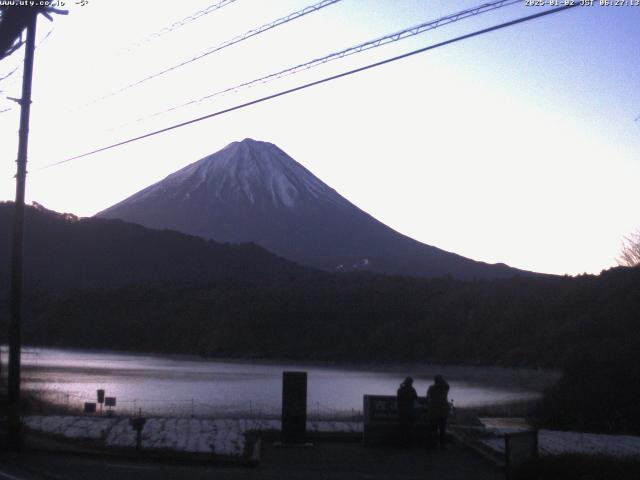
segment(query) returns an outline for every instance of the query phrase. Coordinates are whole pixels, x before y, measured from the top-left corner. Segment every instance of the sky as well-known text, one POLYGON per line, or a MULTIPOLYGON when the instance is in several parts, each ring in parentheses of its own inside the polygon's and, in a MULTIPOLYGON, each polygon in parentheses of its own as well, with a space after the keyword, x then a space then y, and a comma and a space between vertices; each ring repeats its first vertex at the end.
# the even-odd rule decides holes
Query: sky
MULTIPOLYGON (((180 2, 105 0, 65 1, 70 15, 38 20, 26 199, 56 210, 88 217, 232 142, 248 137, 274 143, 360 208, 396 230, 425 243, 481 261, 502 262, 522 269, 559 274, 597 273, 616 264, 622 238, 640 227, 637 188, 640 170, 640 6, 582 6, 463 41, 130 144, 53 167, 44 167, 78 154, 299 85, 549 8, 517 3, 272 82, 237 91, 158 115, 153 114, 211 93, 415 25, 484 3, 477 0, 343 0, 114 95, 108 95, 134 82, 189 59, 233 37, 318 2, 313 0, 238 0, 158 37, 152 34, 220 0, 184 0, 180 2)), ((0 200, 13 200, 19 109, 7 97, 20 97, 21 68, 0 83, 0 112, 0 132, 0 200)), ((0 78, 22 63, 22 49, 0 63, 0 78)))

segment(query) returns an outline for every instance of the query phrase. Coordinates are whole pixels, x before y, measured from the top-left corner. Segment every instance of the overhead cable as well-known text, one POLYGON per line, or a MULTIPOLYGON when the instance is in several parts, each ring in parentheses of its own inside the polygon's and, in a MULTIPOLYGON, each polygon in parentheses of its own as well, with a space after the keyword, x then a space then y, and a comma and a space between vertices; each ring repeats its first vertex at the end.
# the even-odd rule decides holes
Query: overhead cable
POLYGON ((221 0, 219 1, 180 20, 179 20, 164 28, 147 36, 127 49, 128 52, 140 46, 175 30, 204 16, 209 14, 235 2, 237 0, 221 0))
POLYGON ((0 76, 0 81, 3 81, 7 79, 13 75, 22 65, 22 63, 21 63, 17 65, 11 70, 7 73, 2 76, 0 76))
MULTIPOLYGON (((8 78, 12 75, 17 72, 24 62, 24 60, 21 60, 19 64, 14 67, 7 73, 0 77, 0 82, 7 79, 8 78)), ((35 48, 39 48, 44 44, 55 29, 55 27, 51 27, 51 28, 43 38, 38 43, 35 48)))
POLYGON ((504 28, 570 9, 580 5, 572 4, 548 10, 482 29, 431 45, 361 67, 285 90, 231 107, 141 135, 71 157, 44 166, 37 170, 46 169, 118 147, 192 124, 238 110, 299 91, 387 64, 444 46, 504 28))
POLYGON ((101 100, 111 97, 148 81, 156 78, 201 59, 207 56, 255 36, 304 16, 308 14, 316 12, 342 0, 323 0, 318 3, 309 6, 268 23, 250 30, 229 40, 223 42, 189 59, 129 84, 98 99, 101 100))
POLYGON ((325 64, 329 62, 417 35, 460 20, 521 2, 521 0, 502 0, 487 3, 414 26, 338 51, 256 79, 238 84, 163 110, 138 118, 132 122, 138 122, 205 101, 224 94, 258 84, 263 84, 325 64))

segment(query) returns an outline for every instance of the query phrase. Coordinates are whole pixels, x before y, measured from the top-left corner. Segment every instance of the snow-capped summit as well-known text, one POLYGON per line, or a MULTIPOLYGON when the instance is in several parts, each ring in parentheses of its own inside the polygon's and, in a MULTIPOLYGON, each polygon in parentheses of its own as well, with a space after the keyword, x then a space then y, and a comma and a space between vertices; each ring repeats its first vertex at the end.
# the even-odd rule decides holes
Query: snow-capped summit
POLYGON ((340 202, 340 196, 306 169, 273 144, 247 138, 240 142, 234 142, 218 152, 202 159, 169 176, 166 180, 149 188, 142 192, 140 198, 159 195, 168 184, 182 192, 188 198, 203 192, 209 200, 216 199, 250 204, 260 209, 276 207, 294 208, 298 203, 310 199, 329 202, 340 202))
POLYGON ((333 271, 367 270, 425 276, 451 275, 462 278, 481 278, 510 276, 520 272, 503 264, 491 265, 471 260, 413 240, 392 230, 352 204, 275 145, 247 138, 240 142, 233 142, 223 149, 180 170, 100 213, 99 217, 118 218, 153 228, 171 229, 219 241, 236 243, 252 241, 281 256, 299 263, 333 271))

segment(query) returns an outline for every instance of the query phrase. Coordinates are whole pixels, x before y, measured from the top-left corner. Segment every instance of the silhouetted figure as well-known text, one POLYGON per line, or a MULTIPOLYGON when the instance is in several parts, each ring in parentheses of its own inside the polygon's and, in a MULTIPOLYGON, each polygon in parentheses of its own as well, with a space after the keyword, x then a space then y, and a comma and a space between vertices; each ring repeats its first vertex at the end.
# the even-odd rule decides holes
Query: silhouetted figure
POLYGON ((429 421, 430 431, 429 445, 432 449, 437 445, 444 449, 446 446, 446 427, 447 419, 449 414, 450 406, 448 398, 449 385, 442 376, 438 375, 434 377, 434 383, 427 389, 427 413, 429 421))
POLYGON ((400 443, 406 446, 410 445, 413 435, 414 410, 414 406, 418 396, 416 391, 413 386, 413 380, 411 377, 407 377, 401 384, 397 391, 397 398, 399 425, 400 443))

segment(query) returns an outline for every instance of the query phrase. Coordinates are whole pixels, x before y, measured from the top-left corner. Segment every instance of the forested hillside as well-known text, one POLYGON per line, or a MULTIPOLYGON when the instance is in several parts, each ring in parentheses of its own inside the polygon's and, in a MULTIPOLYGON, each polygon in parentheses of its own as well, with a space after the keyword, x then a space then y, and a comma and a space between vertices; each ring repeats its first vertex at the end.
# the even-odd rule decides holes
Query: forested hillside
MULTIPOLYGON (((227 245, 167 230, 155 230, 116 220, 76 217, 70 214, 61 214, 38 207, 26 207, 24 241, 24 278, 26 291, 104 288, 128 285, 185 282, 208 282, 229 278, 257 281, 264 281, 316 274, 312 271, 275 256, 255 244, 227 245)), ((0 278, 9 280, 9 264, 11 252, 13 203, 4 201, 0 206, 0 278)), ((9 281, 1 281, 0 295, 7 292, 9 281)))
POLYGON ((81 347, 193 353, 214 356, 309 359, 368 362, 391 361, 429 361, 455 363, 542 366, 560 366, 577 351, 595 351, 640 340, 640 268, 616 268, 595 276, 537 278, 468 282, 445 279, 430 280, 368 275, 341 275, 272 282, 222 281, 199 286, 187 285, 138 286, 58 294, 36 295, 29 300, 30 313, 25 332, 28 343, 81 347))

